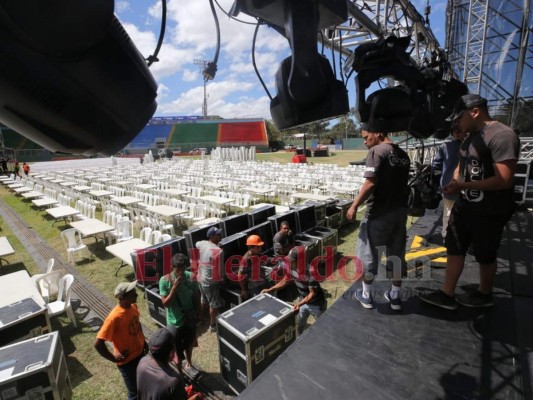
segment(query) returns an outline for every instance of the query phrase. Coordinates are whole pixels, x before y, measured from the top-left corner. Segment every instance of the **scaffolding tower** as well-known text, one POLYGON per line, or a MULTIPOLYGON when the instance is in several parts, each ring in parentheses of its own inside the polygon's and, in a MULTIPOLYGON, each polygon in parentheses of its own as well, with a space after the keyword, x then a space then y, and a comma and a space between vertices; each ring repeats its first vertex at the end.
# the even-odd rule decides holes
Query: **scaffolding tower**
POLYGON ((518 130, 524 135, 533 136, 533 60, 533 46, 531 0, 449 0, 447 7, 447 30, 446 43, 449 61, 458 78, 464 82, 472 93, 478 93, 487 99, 492 116, 518 130))

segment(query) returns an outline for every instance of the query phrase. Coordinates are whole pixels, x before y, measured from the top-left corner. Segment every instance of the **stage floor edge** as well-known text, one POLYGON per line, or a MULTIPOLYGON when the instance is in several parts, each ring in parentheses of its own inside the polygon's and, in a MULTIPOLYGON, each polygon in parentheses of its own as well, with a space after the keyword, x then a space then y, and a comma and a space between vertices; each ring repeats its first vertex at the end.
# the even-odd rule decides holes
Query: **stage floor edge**
MULTIPOLYGON (((339 300, 240 395, 238 399, 321 399, 532 399, 533 364, 533 234, 526 228, 533 226, 533 215, 527 212, 517 212, 506 228, 500 251, 495 289, 495 307, 482 310, 459 307, 457 311, 442 310, 421 302, 415 294, 420 288, 440 288, 444 274, 444 269, 431 268, 431 273, 416 279, 407 280, 403 286, 403 311, 394 313, 381 294, 390 287, 390 282, 376 282, 376 306, 373 310, 364 309, 353 297, 357 282, 339 300)), ((430 243, 439 241, 438 212, 429 212, 410 228, 409 235, 421 235, 430 243)), ((476 288, 479 277, 477 264, 469 257, 458 288, 458 293, 476 288)))

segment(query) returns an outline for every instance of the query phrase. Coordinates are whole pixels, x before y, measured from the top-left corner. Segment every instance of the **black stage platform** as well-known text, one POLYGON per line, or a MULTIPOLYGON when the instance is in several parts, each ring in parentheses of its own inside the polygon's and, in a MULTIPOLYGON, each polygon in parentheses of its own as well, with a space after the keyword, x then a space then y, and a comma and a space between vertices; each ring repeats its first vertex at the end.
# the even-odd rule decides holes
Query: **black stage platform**
MULTIPOLYGON (((415 295, 416 288, 440 288, 445 270, 432 268, 426 279, 413 279, 404 283, 403 312, 394 313, 384 298, 377 299, 377 307, 372 310, 365 309, 352 297, 354 286, 340 299, 260 376, 241 394, 240 399, 318 399, 520 399, 532 399, 533 355, 533 232, 533 214, 525 212, 517 212, 506 229, 501 247, 495 291, 496 307, 483 311, 461 307, 456 311, 442 310, 423 303, 415 295)), ((411 227, 410 233, 424 236, 429 241, 441 241, 436 212, 430 212, 411 227)), ((458 293, 478 287, 478 266, 470 259, 461 278, 458 293)), ((390 282, 382 282, 375 285, 379 289, 389 289, 390 282)))

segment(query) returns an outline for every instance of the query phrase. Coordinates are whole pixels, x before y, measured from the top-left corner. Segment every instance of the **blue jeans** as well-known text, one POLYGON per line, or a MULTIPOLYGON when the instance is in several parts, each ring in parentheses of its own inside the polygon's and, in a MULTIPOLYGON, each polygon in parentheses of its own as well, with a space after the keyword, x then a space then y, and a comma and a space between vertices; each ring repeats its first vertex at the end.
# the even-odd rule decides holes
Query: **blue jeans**
POLYGON ((303 304, 299 309, 299 319, 297 327, 299 336, 303 333, 304 328, 310 315, 314 316, 315 320, 319 318, 322 314, 324 312, 320 304, 303 304))
MULTIPOLYGON (((401 278, 406 272, 405 252, 406 246, 406 231, 407 209, 395 209, 377 217, 370 219, 365 218, 360 222, 359 233, 356 246, 356 255, 362 262, 365 274, 371 273, 376 277, 381 258, 384 252, 387 258, 387 271, 393 271, 394 280, 401 280, 401 278)), ((369 278, 367 274, 367 280, 373 280, 369 278)), ((385 271, 383 271, 386 279, 385 271)))
POLYGON ((124 365, 117 366, 124 380, 128 393, 128 400, 137 400, 137 390, 136 373, 137 367, 142 357, 142 353, 140 356, 124 365))

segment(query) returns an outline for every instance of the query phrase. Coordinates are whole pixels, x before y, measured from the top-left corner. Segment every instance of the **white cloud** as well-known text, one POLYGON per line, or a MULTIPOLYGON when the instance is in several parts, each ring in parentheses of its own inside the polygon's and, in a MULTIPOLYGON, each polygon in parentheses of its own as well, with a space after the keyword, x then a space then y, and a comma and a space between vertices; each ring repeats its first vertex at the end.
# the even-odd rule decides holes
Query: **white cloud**
POLYGON ((157 100, 158 102, 164 99, 170 93, 170 89, 165 85, 163 84, 159 84, 157 90, 157 100))
POLYGON ((185 69, 183 72, 182 77, 183 81, 189 82, 201 79, 201 71, 197 70, 185 69))
POLYGON ((130 1, 120 0, 115 2, 115 12, 119 14, 120 13, 127 11, 131 11, 131 6, 129 2, 130 1))
MULTIPOLYGON (((224 118, 264 117, 270 119, 269 108, 269 99, 264 95, 258 98, 247 94, 255 87, 255 83, 230 80, 219 82, 211 82, 207 84, 208 101, 208 111, 209 115, 219 115, 224 118)), ((203 86, 197 86, 180 94, 179 97, 169 102, 160 102, 158 109, 158 114, 175 115, 201 115, 203 100, 203 86)))

